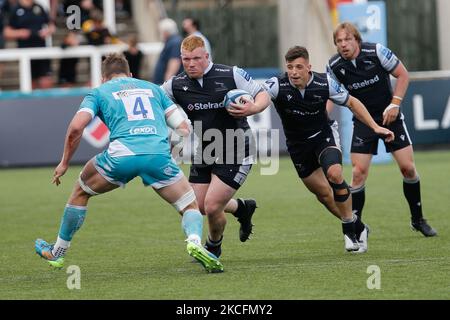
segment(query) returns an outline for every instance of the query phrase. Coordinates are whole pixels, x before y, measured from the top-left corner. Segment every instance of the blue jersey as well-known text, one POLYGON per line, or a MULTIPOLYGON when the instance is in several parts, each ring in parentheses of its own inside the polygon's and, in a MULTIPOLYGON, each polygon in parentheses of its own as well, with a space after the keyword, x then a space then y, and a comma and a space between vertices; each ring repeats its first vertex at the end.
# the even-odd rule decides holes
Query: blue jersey
POLYGON ((147 154, 170 154, 170 144, 168 138, 168 130, 165 118, 165 114, 177 107, 158 86, 149 82, 128 77, 122 77, 111 80, 92 90, 84 99, 80 106, 78 112, 89 112, 93 117, 98 116, 110 130, 110 144, 108 150, 109 156, 116 157, 147 154))

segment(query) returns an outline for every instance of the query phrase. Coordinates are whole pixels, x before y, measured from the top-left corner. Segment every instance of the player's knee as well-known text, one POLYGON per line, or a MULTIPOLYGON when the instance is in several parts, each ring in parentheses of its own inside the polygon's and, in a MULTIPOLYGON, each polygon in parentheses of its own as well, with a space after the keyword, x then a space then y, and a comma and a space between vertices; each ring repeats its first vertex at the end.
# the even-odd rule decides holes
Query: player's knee
POLYGON ((332 186, 334 196, 334 200, 341 203, 347 201, 351 194, 350 189, 347 183, 346 183, 344 179, 343 182, 338 184, 330 182, 331 188, 332 186))
POLYGON ((364 184, 368 174, 368 169, 366 169, 360 166, 356 165, 354 165, 352 171, 352 185, 355 186, 359 186, 364 184))
POLYGON ((194 191, 191 188, 191 190, 187 192, 171 205, 175 206, 174 207, 178 212, 182 212, 187 209, 192 207, 192 209, 197 209, 198 207, 196 200, 194 191))
POLYGON ((194 201, 193 201, 189 204, 183 209, 182 210, 181 212, 183 213, 187 211, 188 210, 195 210, 200 211, 197 201, 194 198, 194 201))
POLYGON ((85 197, 89 198, 89 197, 98 195, 99 194, 89 187, 83 179, 82 177, 82 173, 80 173, 78 180, 78 184, 73 193, 73 196, 78 197, 85 197))
POLYGON ((400 167, 401 172, 404 178, 412 180, 412 179, 416 178, 417 175, 415 166, 413 164, 409 164, 400 167))
POLYGON ((69 199, 69 203, 82 203, 88 201, 88 199, 93 195, 91 195, 87 193, 81 188, 79 184, 78 183, 72 192, 72 193, 69 199))
POLYGON ((331 176, 333 177, 339 174, 339 172, 342 173, 341 165, 342 163, 342 154, 340 150, 336 148, 332 147, 329 147, 322 152, 319 157, 319 162, 325 175, 328 177, 331 176))
POLYGON ((341 184, 344 179, 343 180, 342 168, 340 165, 336 164, 336 165, 331 166, 328 170, 326 174, 328 180, 333 183, 336 184, 341 184))
POLYGON ((215 201, 205 200, 204 207, 204 209, 205 215, 209 216, 213 216, 218 214, 223 211, 223 208, 215 201))

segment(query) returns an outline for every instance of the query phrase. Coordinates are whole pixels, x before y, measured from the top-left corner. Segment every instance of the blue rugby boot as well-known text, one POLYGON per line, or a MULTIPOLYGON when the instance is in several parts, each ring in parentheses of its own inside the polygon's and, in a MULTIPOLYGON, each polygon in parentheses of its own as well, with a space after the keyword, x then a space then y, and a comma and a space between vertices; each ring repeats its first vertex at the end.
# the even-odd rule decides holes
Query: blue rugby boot
POLYGON ((55 268, 60 269, 63 267, 64 263, 64 257, 56 257, 52 255, 53 244, 48 244, 45 240, 41 239, 37 239, 35 242, 35 249, 36 253, 48 262, 50 266, 54 267, 55 268))

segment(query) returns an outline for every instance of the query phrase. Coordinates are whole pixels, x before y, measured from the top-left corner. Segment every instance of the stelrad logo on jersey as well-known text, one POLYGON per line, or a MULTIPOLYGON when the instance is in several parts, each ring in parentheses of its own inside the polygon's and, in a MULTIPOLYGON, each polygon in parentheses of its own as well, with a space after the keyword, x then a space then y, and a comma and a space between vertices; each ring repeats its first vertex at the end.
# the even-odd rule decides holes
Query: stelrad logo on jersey
POLYGON ((354 83, 349 85, 348 87, 350 90, 355 89, 361 89, 366 87, 370 85, 372 85, 380 81, 380 79, 378 75, 376 75, 373 79, 365 80, 362 82, 354 83))
POLYGON ((224 107, 223 102, 217 103, 213 103, 210 102, 206 103, 198 103, 190 104, 186 107, 189 111, 193 111, 215 109, 223 108, 224 107))

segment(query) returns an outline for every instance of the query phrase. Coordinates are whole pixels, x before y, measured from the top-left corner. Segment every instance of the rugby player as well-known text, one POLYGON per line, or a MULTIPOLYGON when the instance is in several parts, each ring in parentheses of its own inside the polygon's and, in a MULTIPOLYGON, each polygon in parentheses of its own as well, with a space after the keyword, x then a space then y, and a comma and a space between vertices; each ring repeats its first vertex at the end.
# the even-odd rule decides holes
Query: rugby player
POLYGON ((350 190, 343 176, 342 157, 336 123, 330 121, 326 109, 328 99, 340 105, 345 105, 352 111, 354 115, 369 127, 375 135, 384 137, 387 141, 391 141, 394 137, 392 132, 377 125, 361 102, 357 99, 351 96, 345 88, 328 74, 319 73, 312 71, 309 61, 309 54, 306 48, 299 46, 295 46, 287 51, 285 57, 287 73, 270 79, 265 82, 265 86, 271 97, 282 122, 289 154, 299 176, 305 185, 329 211, 341 220, 345 249, 350 252, 365 253, 368 247, 368 228, 357 215, 353 215, 350 190))
POLYGON ((253 80, 246 71, 241 68, 218 64, 211 62, 202 37, 191 35, 183 40, 181 47, 181 56, 184 72, 166 81, 162 87, 170 98, 182 108, 194 126, 194 132, 199 140, 193 163, 190 168, 189 180, 195 192, 201 212, 207 216, 209 227, 209 234, 205 246, 208 250, 219 257, 221 253, 221 245, 226 222, 225 212, 232 213, 240 223, 239 241, 245 242, 252 232, 252 216, 256 208, 256 201, 252 199, 233 199, 234 194, 243 184, 250 172, 255 155, 251 152, 250 147, 252 136, 246 117, 264 110, 270 103, 270 98, 261 85, 253 80), (227 92, 235 88, 244 90, 254 97, 254 102, 249 101, 243 106, 233 105, 234 108, 225 109, 222 103, 227 92), (221 146, 216 147, 218 142, 222 142, 221 146), (221 137, 215 136, 214 132, 221 137))
POLYGON ((54 171, 53 181, 57 186, 61 183, 60 178, 68 171, 70 161, 79 145, 84 129, 95 116, 99 117, 110 130, 110 143, 108 149, 88 161, 79 176, 64 211, 56 243, 50 244, 40 238, 35 241, 35 251, 51 265, 57 268, 63 268, 64 257, 75 233, 81 228, 86 215, 88 202, 91 197, 111 191, 139 176, 145 186, 150 186, 166 201, 172 204, 182 217, 182 227, 186 236, 188 253, 199 261, 208 272, 223 272, 223 266, 217 258, 202 247, 201 243, 203 220, 193 191, 183 173, 171 157, 167 125, 182 135, 188 135, 191 129, 178 109, 157 85, 131 77, 128 62, 122 54, 111 54, 102 62, 102 85, 94 89, 85 97, 67 130, 62 159, 54 171))
MULTIPOLYGON (((351 94, 359 99, 367 108, 371 115, 379 125, 387 128, 394 132, 395 140, 385 143, 386 152, 390 152, 397 163, 403 178, 403 191, 410 208, 411 220, 411 227, 425 236, 430 237, 437 235, 436 231, 431 227, 423 217, 420 187, 420 179, 414 162, 412 142, 408 133, 400 107, 408 87, 409 81, 408 71, 403 64, 391 50, 378 43, 371 43, 363 42, 361 35, 353 24, 346 22, 337 26, 333 34, 334 40, 338 53, 329 60, 328 69, 345 87, 351 94), (393 90, 390 78, 391 74, 397 80, 393 90)), ((352 182, 353 208, 361 218, 365 202, 365 183, 369 172, 372 156, 377 154, 379 136, 358 119, 353 118, 353 134, 351 146, 352 174, 352 182)))

